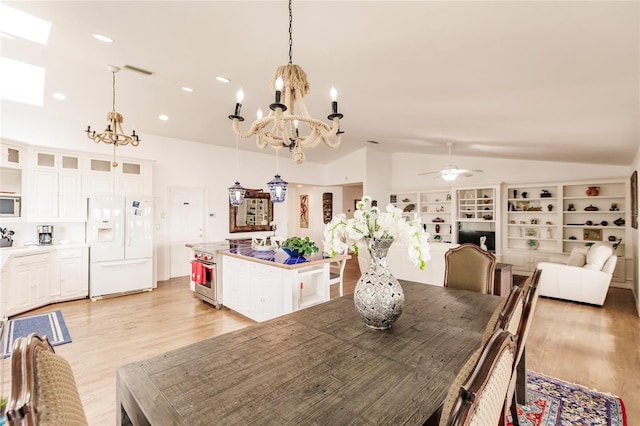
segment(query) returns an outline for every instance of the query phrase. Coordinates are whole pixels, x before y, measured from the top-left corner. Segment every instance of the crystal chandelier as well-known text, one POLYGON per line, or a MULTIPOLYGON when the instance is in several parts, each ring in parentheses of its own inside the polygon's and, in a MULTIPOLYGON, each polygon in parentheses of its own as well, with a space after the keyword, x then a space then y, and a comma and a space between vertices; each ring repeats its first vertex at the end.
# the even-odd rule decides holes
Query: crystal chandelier
POLYGON ((134 129, 131 135, 126 135, 122 128, 123 116, 115 110, 115 100, 116 96, 115 85, 115 75, 121 68, 111 65, 107 67, 112 73, 113 78, 112 89, 112 111, 107 114, 107 126, 104 132, 100 133, 96 133, 94 129, 92 132, 90 125, 87 126, 86 132, 88 137, 96 143, 102 142, 113 145, 113 159, 112 166, 117 168, 118 164, 115 160, 115 155, 116 147, 120 145, 127 145, 138 146, 140 140, 134 129))
POLYGON ((305 71, 298 65, 294 65, 292 61, 292 1, 289 0, 289 63, 278 68, 272 82, 272 90, 275 90, 275 101, 270 106, 271 111, 265 118, 258 110, 258 118, 246 132, 240 131, 240 123, 245 119, 240 115, 244 94, 241 88, 238 92, 234 115, 230 115, 234 132, 242 138, 248 138, 255 134, 257 146, 262 149, 268 146, 278 149, 285 147, 291 151, 293 159, 297 164, 303 163, 305 156, 302 149, 315 147, 321 142, 331 148, 340 147, 341 141, 340 119, 344 116, 338 112, 337 93, 335 89, 331 88, 331 107, 332 113, 327 117, 331 122, 331 126, 322 121, 312 118, 309 114, 304 103, 304 96, 310 91, 305 71), (306 131, 303 135, 299 125, 306 127, 306 131))

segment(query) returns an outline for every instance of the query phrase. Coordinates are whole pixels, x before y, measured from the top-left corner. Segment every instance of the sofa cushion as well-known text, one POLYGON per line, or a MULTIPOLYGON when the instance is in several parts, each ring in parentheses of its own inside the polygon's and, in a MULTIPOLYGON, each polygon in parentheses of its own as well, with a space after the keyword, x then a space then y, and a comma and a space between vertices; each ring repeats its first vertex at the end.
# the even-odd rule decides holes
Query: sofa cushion
POLYGON ((589 249, 590 248, 586 247, 574 247, 569 257, 564 264, 571 266, 575 266, 582 267, 586 264, 586 255, 589 249))
POLYGON ((590 248, 587 253, 586 259, 586 263, 585 268, 595 270, 602 270, 603 267, 608 259, 613 253, 613 249, 610 244, 604 243, 594 243, 590 248))

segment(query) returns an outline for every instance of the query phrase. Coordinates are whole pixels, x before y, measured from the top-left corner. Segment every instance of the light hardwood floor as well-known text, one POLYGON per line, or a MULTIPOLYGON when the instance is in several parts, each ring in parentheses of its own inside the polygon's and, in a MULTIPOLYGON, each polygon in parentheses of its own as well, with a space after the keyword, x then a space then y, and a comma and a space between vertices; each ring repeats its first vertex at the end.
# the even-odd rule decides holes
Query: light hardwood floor
MULTIPOLYGON (((74 371, 90 425, 113 425, 115 421, 115 374, 117 367, 138 360, 142 360, 185 345, 251 325, 253 321, 227 309, 219 311, 201 302, 190 293, 187 276, 159 283, 158 288, 151 292, 95 301, 82 300, 51 305, 25 314, 61 309, 73 339, 72 343, 56 347, 56 352, 68 359, 74 371)), ((603 308, 541 298, 534 319, 528 343, 528 368, 564 380, 577 383, 622 397, 626 405, 630 426, 640 423, 640 328, 640 320, 636 314, 630 290, 611 289, 603 308)), ((349 261, 345 273, 345 294, 352 293, 360 273, 355 258, 349 261)), ((2 394, 8 394, 9 363, 6 359, 3 363, 5 381, 2 394)), ((338 286, 331 286, 332 297, 338 297, 338 286)))

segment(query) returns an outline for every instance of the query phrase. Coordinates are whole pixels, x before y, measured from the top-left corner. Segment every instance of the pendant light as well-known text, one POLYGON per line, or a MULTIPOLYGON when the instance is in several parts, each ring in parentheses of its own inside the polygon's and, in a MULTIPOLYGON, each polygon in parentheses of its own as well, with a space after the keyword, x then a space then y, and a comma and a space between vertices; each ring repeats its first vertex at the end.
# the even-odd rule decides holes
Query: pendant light
POLYGON ((279 166, 278 153, 279 147, 276 150, 276 174, 272 180, 268 182, 269 191, 271 195, 271 201, 274 203, 280 203, 285 201, 286 193, 288 182, 282 180, 279 174, 279 166))
POLYGON ((235 153, 236 169, 236 180, 234 185, 228 188, 230 204, 237 207, 243 204, 244 198, 247 189, 241 186, 238 180, 238 136, 236 136, 236 149, 235 153))

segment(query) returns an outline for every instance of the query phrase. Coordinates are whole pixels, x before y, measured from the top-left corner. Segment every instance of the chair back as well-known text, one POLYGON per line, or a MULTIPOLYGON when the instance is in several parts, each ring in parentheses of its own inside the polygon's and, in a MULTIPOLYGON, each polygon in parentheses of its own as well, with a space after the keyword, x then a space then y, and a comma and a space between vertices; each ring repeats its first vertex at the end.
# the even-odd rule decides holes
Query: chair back
POLYGON ((446 252, 445 257, 445 269, 444 286, 474 291, 486 294, 491 294, 493 286, 496 262, 496 258, 490 253, 482 249, 476 245, 467 243, 451 249, 446 252))
POLYGON ((531 277, 531 283, 524 297, 524 309, 517 334, 518 336, 518 348, 515 363, 518 363, 522 355, 526 342, 539 296, 540 292, 539 282, 542 271, 541 269, 536 269, 531 277))
POLYGON ((18 338, 14 343, 12 350, 11 363, 11 394, 7 405, 6 414, 10 426, 27 426, 38 425, 42 426, 63 425, 88 425, 72 370, 67 360, 56 354, 47 337, 42 338, 34 333, 27 337, 18 338))
POLYGON ((524 310, 524 305, 525 303, 523 291, 520 287, 514 287, 507 298, 503 309, 500 315, 497 327, 508 331, 517 337, 524 310))
POLYGON ((341 297, 343 296, 343 292, 344 272, 348 258, 345 258, 336 262, 332 262, 331 265, 333 265, 337 263, 338 267, 338 271, 334 272, 330 271, 329 285, 339 284, 339 296, 341 297))
POLYGON ((458 425, 498 425, 503 412, 504 403, 510 382, 515 354, 515 340, 512 334, 504 330, 498 329, 484 347, 478 361, 470 375, 460 388, 458 396, 450 413, 443 412, 443 416, 447 416, 444 424, 449 426, 458 425))

